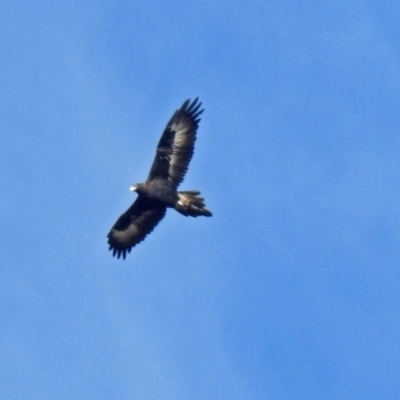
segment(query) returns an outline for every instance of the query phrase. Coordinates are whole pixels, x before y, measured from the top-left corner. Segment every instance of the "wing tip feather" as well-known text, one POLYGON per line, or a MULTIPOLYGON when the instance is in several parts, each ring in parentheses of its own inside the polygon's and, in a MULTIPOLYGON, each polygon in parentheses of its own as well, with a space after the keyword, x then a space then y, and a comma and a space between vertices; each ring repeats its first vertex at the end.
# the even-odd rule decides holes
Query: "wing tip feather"
POLYGON ((200 109, 202 105, 203 104, 199 101, 199 97, 196 97, 193 101, 189 98, 190 99, 185 100, 180 109, 180 111, 183 111, 188 112, 195 122, 197 125, 200 121, 199 115, 200 116, 204 111, 204 109, 200 109))

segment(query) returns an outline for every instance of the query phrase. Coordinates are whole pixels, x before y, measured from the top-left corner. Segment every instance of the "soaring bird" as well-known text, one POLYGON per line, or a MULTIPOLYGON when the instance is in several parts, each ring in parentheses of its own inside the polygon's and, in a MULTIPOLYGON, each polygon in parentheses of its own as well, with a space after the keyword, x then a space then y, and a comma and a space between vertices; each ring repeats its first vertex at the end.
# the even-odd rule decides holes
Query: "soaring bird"
POLYGON ((118 219, 107 235, 109 247, 114 256, 126 258, 127 253, 147 236, 163 218, 168 208, 173 208, 183 215, 192 217, 205 216, 209 217, 213 214, 206 209, 203 198, 199 196, 200 192, 196 190, 184 191, 177 191, 178 186, 183 180, 194 152, 194 145, 201 113, 204 111, 197 97, 194 101, 186 100, 182 105, 173 115, 163 132, 157 147, 155 158, 148 177, 144 183, 133 184, 129 189, 136 192, 138 196, 129 209, 123 214, 118 219))

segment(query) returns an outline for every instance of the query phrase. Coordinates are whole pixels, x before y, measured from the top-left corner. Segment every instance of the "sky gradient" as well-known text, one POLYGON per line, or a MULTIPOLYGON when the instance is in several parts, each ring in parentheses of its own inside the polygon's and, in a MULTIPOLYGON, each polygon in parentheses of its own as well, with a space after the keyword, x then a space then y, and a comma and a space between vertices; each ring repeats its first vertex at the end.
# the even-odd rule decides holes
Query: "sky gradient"
POLYGON ((205 399, 294 400, 400 399, 400 352, 400 5, 394 1, 248 1, 105 1, 2 1, 0 7, 0 114, 1 250, 0 309, 0 398, 18 400, 89 399, 190 400, 205 399), (153 232, 122 261, 111 257, 105 238, 114 221, 135 199, 128 186, 146 179, 161 132, 171 115, 186 99, 199 96, 205 109, 200 124, 194 157, 181 189, 200 189, 213 218, 188 219, 171 210, 153 232))

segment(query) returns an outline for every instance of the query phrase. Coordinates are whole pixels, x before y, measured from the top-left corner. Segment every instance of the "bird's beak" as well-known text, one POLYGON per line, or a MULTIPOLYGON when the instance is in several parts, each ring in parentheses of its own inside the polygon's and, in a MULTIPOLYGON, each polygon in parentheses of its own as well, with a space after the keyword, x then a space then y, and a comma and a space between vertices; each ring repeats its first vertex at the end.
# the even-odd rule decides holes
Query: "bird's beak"
POLYGON ((137 185, 131 185, 129 189, 131 191, 136 191, 137 187, 137 185))

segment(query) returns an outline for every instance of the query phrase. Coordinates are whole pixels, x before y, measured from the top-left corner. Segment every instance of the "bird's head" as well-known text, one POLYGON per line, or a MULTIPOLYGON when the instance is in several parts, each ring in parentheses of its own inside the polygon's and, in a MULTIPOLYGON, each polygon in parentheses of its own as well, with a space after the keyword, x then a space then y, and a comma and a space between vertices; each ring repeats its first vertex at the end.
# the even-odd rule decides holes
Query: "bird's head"
POLYGON ((142 189, 143 185, 142 183, 135 183, 137 184, 132 184, 129 189, 130 191, 140 193, 141 189, 142 189))

